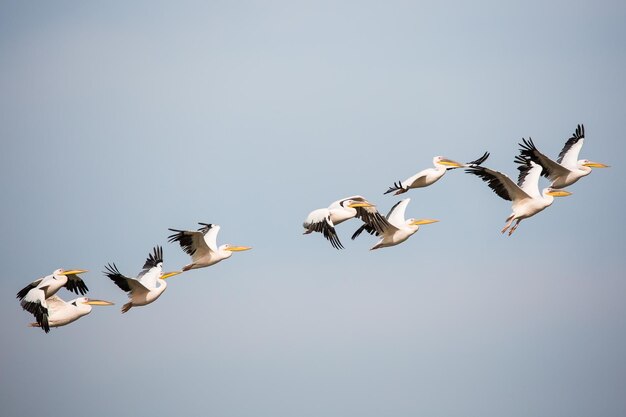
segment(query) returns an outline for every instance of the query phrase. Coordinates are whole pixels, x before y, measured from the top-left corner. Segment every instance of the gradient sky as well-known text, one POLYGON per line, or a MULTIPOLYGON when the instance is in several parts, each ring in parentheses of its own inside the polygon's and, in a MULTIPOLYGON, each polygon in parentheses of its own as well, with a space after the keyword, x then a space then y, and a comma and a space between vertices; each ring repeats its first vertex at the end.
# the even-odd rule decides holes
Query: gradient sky
MULTIPOLYGON (((626 100, 626 3, 617 1, 339 2, 210 1, 206 2, 27 2, 0 2, 0 188, 2 195, 0 382, 1 415, 12 416, 79 414, 94 416, 314 416, 577 417, 626 415, 626 292, 623 215, 626 100), (522 137, 531 137, 542 152, 555 157, 578 123, 584 123, 587 134, 581 157, 607 163, 613 167, 596 171, 570 188, 573 194, 521 225, 511 238, 499 234, 511 207, 477 178, 453 170, 431 188, 410 191, 407 217, 438 218, 400 246, 369 252, 376 239, 366 235, 350 242, 356 220, 337 227, 346 250, 336 251, 319 234, 303 236, 301 224, 308 212, 348 195, 363 194, 385 212, 399 199, 382 193, 393 183, 431 165, 435 154, 466 162, 490 151, 486 166, 517 176, 513 160, 522 137), (154 304, 119 314, 126 296, 101 273, 106 262, 115 262, 124 274, 137 274, 152 246, 163 245, 166 271, 181 268, 189 259, 176 245, 167 243, 168 228, 196 228, 199 221, 221 224, 218 242, 254 246, 217 265, 172 278, 164 295, 154 304), (99 307, 76 323, 47 333, 26 327, 31 317, 20 308, 14 294, 29 282, 58 268, 83 268, 91 297, 115 301, 116 307, 99 307)), ((66 300, 76 297, 64 290, 58 294, 66 300)))

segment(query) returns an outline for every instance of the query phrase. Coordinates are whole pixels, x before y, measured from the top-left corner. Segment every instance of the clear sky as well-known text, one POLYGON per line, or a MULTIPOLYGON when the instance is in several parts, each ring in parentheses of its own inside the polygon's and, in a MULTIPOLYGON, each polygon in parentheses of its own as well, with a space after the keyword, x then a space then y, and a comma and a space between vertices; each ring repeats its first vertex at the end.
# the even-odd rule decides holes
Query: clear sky
MULTIPOLYGON (((18 416, 87 414, 91 416, 170 415, 243 417, 376 416, 577 417, 626 415, 626 291, 623 218, 626 99, 626 3, 615 1, 488 1, 466 2, 357 1, 51 2, 30 1, 0 3, 0 188, 2 192, 0 387, 1 415, 18 416), (517 176, 513 160, 522 137, 530 137, 545 154, 555 157, 578 123, 584 123, 587 135, 581 157, 610 164, 569 188, 574 193, 521 225, 511 238, 499 234, 511 207, 478 179, 456 169, 430 188, 408 192, 407 217, 440 219, 397 247, 370 252, 375 237, 349 238, 359 222, 349 221, 336 228, 347 249, 337 252, 319 234, 303 236, 301 224, 308 212, 348 195, 363 194, 385 212, 399 199, 382 193, 393 183, 429 166, 436 154, 467 162, 490 150, 486 166, 517 176), (165 270, 180 269, 189 259, 178 246, 167 243, 168 228, 196 228, 199 221, 220 224, 219 242, 255 247, 213 267, 170 278, 168 289, 156 303, 119 314, 127 296, 101 273, 106 262, 115 262, 124 274, 137 274, 153 245, 164 245, 165 270), (95 307, 91 315, 48 334, 25 326, 32 318, 20 308, 14 294, 27 283, 58 268, 83 268, 91 297, 115 301, 115 307, 95 307)), ((61 298, 75 298, 63 289, 61 298)))

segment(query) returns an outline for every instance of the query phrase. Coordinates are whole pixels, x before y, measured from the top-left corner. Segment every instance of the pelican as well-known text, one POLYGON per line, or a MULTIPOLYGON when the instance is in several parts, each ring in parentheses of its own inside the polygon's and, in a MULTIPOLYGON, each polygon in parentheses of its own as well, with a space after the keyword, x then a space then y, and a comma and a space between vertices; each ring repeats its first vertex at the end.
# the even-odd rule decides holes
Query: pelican
POLYGON ((303 234, 309 234, 313 232, 320 232, 331 244, 335 249, 344 249, 335 231, 335 226, 349 219, 356 217, 360 219, 375 230, 381 233, 388 224, 387 220, 378 212, 374 205, 369 202, 362 196, 356 195, 338 200, 334 202, 327 208, 316 209, 309 214, 303 223, 304 230, 303 234))
POLYGON ((78 275, 87 272, 86 270, 76 269, 71 270, 57 269, 52 274, 39 279, 32 282, 17 293, 16 299, 18 298, 23 309, 34 315, 38 323, 45 329, 48 325, 46 324, 48 319, 48 306, 46 300, 58 292, 60 288, 64 287, 77 294, 84 295, 89 290, 84 282, 78 275))
POLYGON ((552 188, 564 188, 575 183, 581 178, 590 174, 593 168, 605 168, 610 167, 602 163, 591 161, 586 159, 578 160, 579 154, 583 144, 585 136, 584 131, 584 125, 579 124, 572 136, 567 141, 559 154, 556 162, 552 160, 540 152, 534 144, 531 138, 527 140, 522 138, 523 143, 519 143, 520 148, 520 153, 524 156, 530 158, 536 163, 543 167, 542 175, 550 179, 552 188))
POLYGON ((56 295, 53 295, 45 300, 48 308, 48 314, 46 320, 42 322, 39 321, 30 323, 30 327, 41 327, 47 334, 51 327, 60 327, 69 324, 90 313, 93 305, 104 306, 113 305, 113 303, 106 301, 93 299, 85 297, 80 297, 67 302, 56 295))
POLYGON ((571 195, 568 191, 551 188, 545 188, 539 194, 538 183, 542 171, 542 167, 526 157, 519 155, 514 158, 520 172, 517 186, 506 174, 480 166, 466 168, 466 172, 477 176, 483 180, 497 195, 506 200, 512 201, 512 214, 506 219, 507 223, 500 233, 505 233, 511 227, 508 233, 509 237, 513 233, 523 219, 533 216, 552 204, 555 197, 561 197, 571 195), (510 227, 515 219, 515 226, 510 227))
POLYGON ((162 247, 156 246, 148 256, 142 270, 136 278, 127 277, 121 274, 114 263, 106 265, 103 273, 111 279, 119 288, 128 293, 129 302, 123 305, 121 310, 124 314, 133 307, 147 305, 158 299, 165 290, 167 286, 165 279, 180 274, 182 271, 177 271, 164 273, 162 268, 163 262, 162 247))
POLYGON ((168 242, 178 242, 183 250, 192 257, 192 263, 183 267, 182 271, 206 267, 213 265, 232 256, 233 252, 250 250, 252 247, 244 246, 238 246, 226 244, 217 247, 217 235, 221 227, 215 224, 199 223, 202 227, 195 231, 172 229, 167 229, 174 232, 176 232, 168 237, 168 242))
POLYGON ((418 231, 420 225, 429 224, 437 222, 439 220, 429 219, 412 219, 405 220, 405 211, 407 206, 410 201, 410 197, 400 201, 393 206, 386 217, 389 225, 384 228, 382 232, 378 232, 369 225, 365 224, 355 231, 352 237, 353 241, 357 237, 364 231, 377 236, 381 236, 381 239, 370 250, 393 246, 397 245, 405 241, 411 236, 418 231))
POLYGON ((481 157, 473 161, 464 164, 439 156, 433 157, 433 163, 436 168, 427 168, 410 177, 403 181, 398 181, 383 194, 387 194, 395 191, 394 195, 398 195, 406 192, 410 189, 417 188, 422 188, 431 185, 443 177, 447 170, 456 168, 478 166, 488 158, 489 153, 485 152, 481 157))

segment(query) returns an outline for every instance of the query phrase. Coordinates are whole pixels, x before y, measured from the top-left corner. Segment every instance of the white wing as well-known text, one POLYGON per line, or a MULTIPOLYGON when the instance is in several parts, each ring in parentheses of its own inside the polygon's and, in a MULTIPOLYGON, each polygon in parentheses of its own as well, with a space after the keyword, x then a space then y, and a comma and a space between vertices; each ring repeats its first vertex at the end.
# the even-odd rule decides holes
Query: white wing
POLYGON ((204 236, 204 241, 208 247, 211 251, 216 252, 218 251, 217 240, 217 236, 221 227, 218 225, 213 225, 209 229, 204 236))
POLYGON ((142 285, 147 288, 156 288, 158 279, 162 274, 162 268, 159 264, 159 266, 154 267, 147 271, 143 270, 141 276, 137 278, 142 285))
POLYGON ((162 274, 163 253, 161 246, 157 246, 153 248, 153 252, 149 254, 144 265, 142 270, 137 277, 137 278, 145 287, 150 288, 156 288, 157 284, 157 280, 162 274))
POLYGON ((343 247, 336 233, 333 222, 330 217, 330 210, 325 208, 317 209, 309 213, 302 226, 309 231, 305 233, 309 233, 313 231, 322 233, 322 234, 331 244, 335 249, 342 249, 343 247))
POLYGON ((206 256, 208 256, 210 251, 217 252, 216 238, 220 227, 217 225, 200 223, 203 227, 196 231, 187 231, 175 229, 168 229, 176 233, 168 237, 168 242, 178 242, 183 250, 192 257, 192 262, 197 262, 206 256))
POLYGON ((560 153, 557 160, 558 163, 571 170, 577 169, 577 162, 579 158, 579 154, 584 142, 585 133, 584 132, 584 125, 578 125, 576 130, 573 134, 567 141, 560 153))
POLYGON ((527 139, 522 138, 523 143, 519 143, 520 147, 520 155, 524 156, 531 159, 536 163, 542 166, 543 168, 541 175, 545 176, 553 181, 560 177, 566 177, 570 172, 570 170, 558 163, 552 160, 539 151, 534 144, 531 138, 527 139))
POLYGON ((538 185, 543 167, 529 159, 525 159, 520 157, 515 160, 521 165, 517 168, 520 172, 518 179, 518 186, 528 195, 533 198, 540 198, 541 194, 539 191, 538 185))
POLYGON ((56 295, 52 295, 52 296, 47 298, 46 300, 48 307, 49 312, 49 316, 51 316, 57 312, 61 311, 67 308, 68 303, 56 295))
POLYGON ((387 216, 387 219, 390 224, 399 229, 405 224, 405 212, 409 202, 410 202, 410 198, 407 198, 400 201, 393 206, 387 216))
POLYGON ((31 306, 32 309, 35 304, 47 308, 46 305, 45 294, 44 290, 36 287, 28 291, 28 292, 21 301, 21 304, 24 309, 33 312, 26 306, 31 306))
POLYGON ((40 278, 32 282, 17 293, 17 297, 20 301, 21 300, 28 294, 28 292, 37 287, 41 283, 44 278, 40 278))

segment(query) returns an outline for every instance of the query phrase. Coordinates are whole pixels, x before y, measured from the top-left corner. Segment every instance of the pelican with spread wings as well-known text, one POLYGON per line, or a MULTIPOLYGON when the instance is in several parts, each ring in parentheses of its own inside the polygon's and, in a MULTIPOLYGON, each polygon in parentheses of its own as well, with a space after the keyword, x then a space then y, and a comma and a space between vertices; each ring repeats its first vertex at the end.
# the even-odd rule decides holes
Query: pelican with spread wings
POLYGON ((331 244, 335 249, 344 249, 336 233, 335 226, 345 221, 356 217, 380 233, 388 224, 387 219, 379 213, 375 206, 360 195, 355 195, 338 200, 334 202, 326 208, 321 208, 310 212, 303 223, 304 230, 303 234, 309 234, 313 232, 320 232, 331 244))
POLYGON ((567 141, 559 154, 556 162, 546 156, 537 149, 531 138, 527 139, 522 139, 522 143, 519 143, 520 148, 520 154, 530 159, 543 167, 542 175, 551 180, 551 187, 559 189, 564 188, 573 184, 583 177, 588 175, 592 172, 592 168, 606 168, 610 166, 601 163, 583 159, 579 160, 579 154, 582 148, 585 137, 584 125, 579 124, 573 134, 567 141))
POLYGON ((510 228, 508 235, 510 236, 516 229, 521 221, 540 212, 552 204, 555 197, 561 197, 571 195, 568 191, 551 188, 545 188, 539 193, 538 182, 541 175, 542 167, 526 157, 519 155, 515 158, 519 172, 517 185, 506 175, 501 172, 480 166, 465 169, 467 173, 475 175, 482 179, 499 197, 512 202, 512 214, 506 219, 506 223, 500 233, 504 233, 510 228), (516 225, 512 225, 514 220, 516 225))
POLYGON ((217 236, 221 227, 215 224, 199 223, 202 227, 196 231, 173 229, 167 229, 175 233, 168 237, 168 242, 178 242, 183 250, 192 257, 192 262, 181 269, 184 271, 211 266, 219 262, 232 256, 233 252, 244 251, 252 249, 250 246, 240 246, 228 244, 217 246, 217 236))
POLYGON ((114 305, 111 302, 102 300, 93 299, 85 297, 81 297, 68 301, 63 300, 55 294, 45 300, 46 302, 48 311, 47 320, 43 322, 37 321, 29 324, 32 327, 41 327, 47 334, 52 327, 60 327, 69 324, 90 313, 93 305, 102 306, 114 305))
POLYGON ((114 263, 105 265, 104 274, 112 280, 117 286, 128 294, 129 302, 122 307, 122 313, 125 313, 133 307, 140 306, 144 306, 153 302, 160 297, 167 287, 165 279, 182 273, 178 271, 163 273, 163 255, 161 246, 156 246, 148 256, 142 270, 136 278, 129 277, 122 275, 114 263))
POLYGON ((87 272, 86 270, 74 269, 69 270, 61 269, 56 269, 52 274, 36 280, 32 282, 18 292, 16 297, 18 298, 23 309, 33 314, 37 322, 44 330, 49 331, 48 320, 49 313, 47 300, 58 292, 63 287, 77 294, 83 295, 87 293, 88 289, 86 285, 78 275, 87 272))
POLYGON ((382 231, 377 231, 372 227, 365 223, 353 233, 352 240, 356 239, 363 231, 381 238, 370 250, 393 246, 397 245, 405 241, 419 230, 420 225, 431 224, 439 221, 432 219, 405 219, 405 214, 406 208, 411 198, 407 198, 400 201, 393 206, 387 215, 388 226, 384 227, 382 231))

